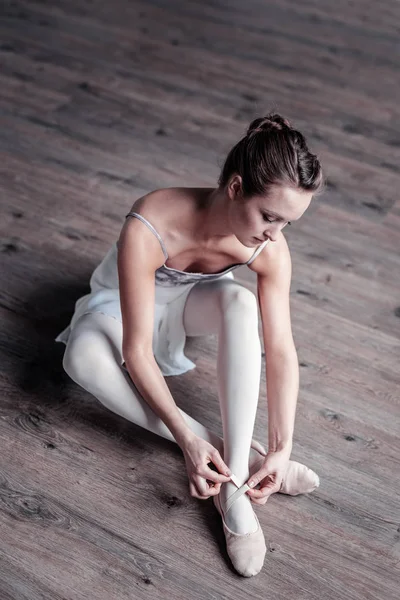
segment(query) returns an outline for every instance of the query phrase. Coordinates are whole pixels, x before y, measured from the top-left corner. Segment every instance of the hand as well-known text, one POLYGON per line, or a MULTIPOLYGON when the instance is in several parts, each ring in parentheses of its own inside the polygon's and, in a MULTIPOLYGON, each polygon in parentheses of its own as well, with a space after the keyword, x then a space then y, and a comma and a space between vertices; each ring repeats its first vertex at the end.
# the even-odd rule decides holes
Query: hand
POLYGON ((189 479, 189 487, 191 496, 201 499, 206 499, 210 497, 219 494, 222 483, 230 481, 230 470, 224 462, 218 450, 209 443, 197 436, 194 435, 181 446, 184 456, 189 479), (218 471, 218 472, 211 469, 208 465, 211 461, 218 471))
POLYGON ((260 469, 249 478, 248 485, 252 482, 254 482, 253 488, 260 483, 260 489, 251 489, 246 492, 254 503, 262 505, 266 503, 270 495, 279 491, 281 487, 283 479, 287 469, 290 455, 290 450, 281 450, 277 451, 268 451, 266 456, 260 469))

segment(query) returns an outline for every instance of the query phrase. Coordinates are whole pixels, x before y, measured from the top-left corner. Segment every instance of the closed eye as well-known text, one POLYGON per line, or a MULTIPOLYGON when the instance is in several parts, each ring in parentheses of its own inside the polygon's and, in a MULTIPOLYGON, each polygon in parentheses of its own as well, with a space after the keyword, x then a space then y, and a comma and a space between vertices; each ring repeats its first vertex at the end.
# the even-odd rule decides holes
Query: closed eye
MULTIPOLYGON (((264 213, 263 212, 263 217, 264 221, 266 221, 270 223, 281 221, 283 220, 281 219, 274 219, 272 218, 268 215, 264 213)), ((284 226, 289 225, 289 226, 292 224, 289 220, 284 226)))
POLYGON ((267 214, 263 214, 263 219, 268 222, 271 223, 275 221, 275 220, 270 218, 267 214))

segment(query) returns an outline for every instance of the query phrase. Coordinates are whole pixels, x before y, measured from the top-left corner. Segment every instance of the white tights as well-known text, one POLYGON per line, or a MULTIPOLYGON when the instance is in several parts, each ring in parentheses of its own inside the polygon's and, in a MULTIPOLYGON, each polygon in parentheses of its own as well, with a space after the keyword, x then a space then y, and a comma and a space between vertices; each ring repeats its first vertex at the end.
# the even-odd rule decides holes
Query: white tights
MULTIPOLYGON (((217 382, 223 430, 223 440, 185 413, 181 412, 190 428, 200 437, 210 442, 219 450, 226 464, 243 484, 248 478, 250 446, 252 438, 259 394, 261 366, 261 348, 258 330, 258 313, 256 297, 251 291, 233 280, 222 280, 199 284, 193 287, 188 296, 183 317, 186 336, 197 336, 218 333, 217 382)), ((107 408, 130 421, 167 439, 175 441, 170 431, 141 396, 128 375, 121 366, 122 358, 122 323, 102 313, 90 313, 82 316, 76 323, 71 333, 63 359, 64 369, 73 380, 96 397, 107 408)), ((239 534, 254 531, 257 527, 249 498, 245 495, 236 501, 225 517, 228 526, 239 534)), ((226 499, 236 488, 232 483, 222 485, 220 496, 223 507, 226 499)))

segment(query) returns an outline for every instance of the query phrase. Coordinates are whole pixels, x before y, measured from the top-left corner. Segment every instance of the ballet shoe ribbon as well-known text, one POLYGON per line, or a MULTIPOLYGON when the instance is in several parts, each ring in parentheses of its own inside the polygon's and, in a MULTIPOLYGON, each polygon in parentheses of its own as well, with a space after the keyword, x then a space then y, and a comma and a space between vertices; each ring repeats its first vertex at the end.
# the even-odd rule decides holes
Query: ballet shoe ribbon
POLYGON ((226 502, 225 513, 227 513, 235 501, 245 493, 251 489, 247 484, 240 485, 239 479, 233 474, 231 474, 230 478, 232 482, 238 489, 232 494, 228 497, 226 502))

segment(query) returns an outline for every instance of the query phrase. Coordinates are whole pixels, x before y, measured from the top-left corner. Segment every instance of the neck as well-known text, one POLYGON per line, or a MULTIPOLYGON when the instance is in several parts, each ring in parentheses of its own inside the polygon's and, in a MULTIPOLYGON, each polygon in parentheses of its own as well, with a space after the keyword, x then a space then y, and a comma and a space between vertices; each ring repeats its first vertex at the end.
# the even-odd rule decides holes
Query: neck
POLYGON ((205 209, 203 221, 198 230, 198 233, 202 240, 209 241, 232 236, 232 232, 230 227, 228 215, 229 215, 229 206, 230 200, 223 190, 216 188, 209 191, 208 195, 205 202, 205 209))

